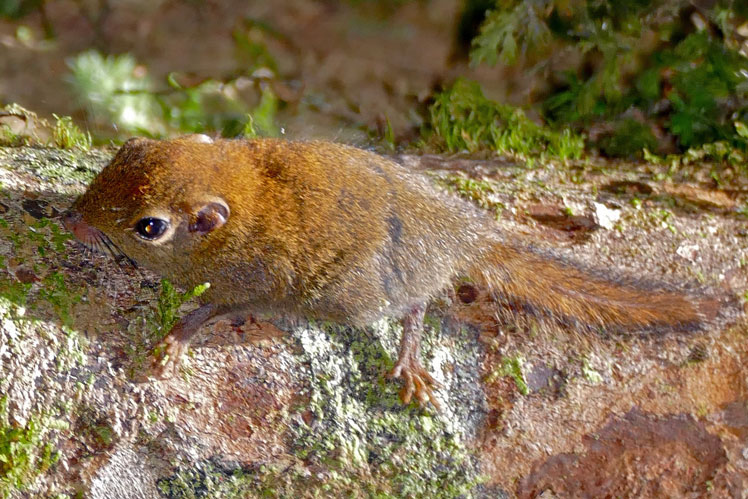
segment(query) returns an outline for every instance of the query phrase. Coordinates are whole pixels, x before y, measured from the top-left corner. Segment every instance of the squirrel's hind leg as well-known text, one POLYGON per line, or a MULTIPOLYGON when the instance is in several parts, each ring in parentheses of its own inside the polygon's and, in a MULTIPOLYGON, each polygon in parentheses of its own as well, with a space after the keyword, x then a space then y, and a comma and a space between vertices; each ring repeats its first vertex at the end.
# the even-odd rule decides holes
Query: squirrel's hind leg
POLYGON ((399 394, 402 402, 408 405, 414 394, 419 403, 424 404, 430 401, 437 410, 442 409, 431 388, 440 388, 440 386, 420 363, 420 344, 426 305, 420 304, 411 308, 409 312, 402 318, 403 333, 402 334, 398 359, 389 376, 393 378, 403 378, 404 384, 399 394))

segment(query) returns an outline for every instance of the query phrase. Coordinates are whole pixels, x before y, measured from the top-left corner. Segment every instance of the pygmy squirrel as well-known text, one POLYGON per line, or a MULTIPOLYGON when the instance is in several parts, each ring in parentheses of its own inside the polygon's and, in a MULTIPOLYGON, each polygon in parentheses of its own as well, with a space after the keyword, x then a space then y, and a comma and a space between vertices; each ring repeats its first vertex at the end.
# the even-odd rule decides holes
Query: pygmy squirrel
POLYGON ((449 285, 453 276, 467 276, 490 289, 499 299, 530 313, 580 327, 635 330, 685 330, 698 328, 705 322, 707 300, 670 287, 645 285, 633 280, 607 278, 604 271, 592 271, 522 244, 501 232, 493 219, 467 202, 437 190, 428 180, 377 154, 331 142, 295 142, 275 139, 218 140, 198 135, 166 141, 129 139, 64 216, 64 224, 84 245, 121 253, 187 288, 209 281, 211 287, 200 297, 202 306, 180 319, 163 341, 164 360, 159 370, 172 369, 200 326, 217 316, 246 311, 285 314, 364 326, 385 316, 401 317, 403 328, 399 357, 390 376, 404 378, 401 400, 438 403, 431 389, 436 383, 419 362, 419 347, 425 307, 429 299, 449 285))

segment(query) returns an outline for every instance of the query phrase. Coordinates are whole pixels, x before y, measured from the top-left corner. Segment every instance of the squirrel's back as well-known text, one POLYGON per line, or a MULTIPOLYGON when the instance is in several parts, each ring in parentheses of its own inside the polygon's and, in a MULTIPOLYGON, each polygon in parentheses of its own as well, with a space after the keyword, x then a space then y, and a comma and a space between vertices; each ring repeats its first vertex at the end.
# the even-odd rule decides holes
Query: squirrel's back
POLYGON ((274 139, 205 141, 185 139, 157 141, 139 139, 126 144, 75 205, 87 223, 95 227, 131 257, 188 287, 209 280, 208 301, 236 305, 244 303, 260 308, 346 322, 366 323, 387 315, 400 316, 412 306, 423 303, 461 274, 468 274, 493 289, 499 297, 527 311, 563 322, 591 327, 688 329, 708 319, 711 301, 665 286, 640 285, 634 280, 616 280, 603 270, 589 270, 530 248, 501 233, 494 221, 469 203, 437 190, 425 177, 411 173, 393 161, 364 150, 327 142, 292 142, 274 139), (168 218, 175 231, 169 240, 150 244, 132 235, 132 226, 147 213, 168 218), (186 231, 194 222, 194 206, 204 206, 212 200, 225 204, 225 224, 208 233, 186 231))

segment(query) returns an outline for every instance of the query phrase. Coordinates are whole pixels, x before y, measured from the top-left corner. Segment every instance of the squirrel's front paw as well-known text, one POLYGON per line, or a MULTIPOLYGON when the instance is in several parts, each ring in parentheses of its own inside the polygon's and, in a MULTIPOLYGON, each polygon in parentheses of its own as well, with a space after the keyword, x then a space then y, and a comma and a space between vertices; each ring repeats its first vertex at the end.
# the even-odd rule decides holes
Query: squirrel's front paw
POLYGON ((151 371, 156 378, 165 379, 172 377, 177 372, 181 359, 184 354, 186 349, 186 345, 176 339, 172 335, 168 335, 154 348, 152 356, 151 371))

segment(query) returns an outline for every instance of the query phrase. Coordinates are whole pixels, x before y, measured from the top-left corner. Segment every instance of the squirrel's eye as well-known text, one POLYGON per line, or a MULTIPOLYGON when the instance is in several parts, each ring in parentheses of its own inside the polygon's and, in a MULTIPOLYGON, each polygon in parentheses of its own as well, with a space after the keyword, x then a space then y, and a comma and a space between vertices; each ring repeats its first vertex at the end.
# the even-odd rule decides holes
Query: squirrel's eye
POLYGON ((151 217, 146 217, 139 220, 135 226, 135 230, 139 236, 147 240, 154 240, 164 234, 168 227, 168 222, 162 219, 151 217))

